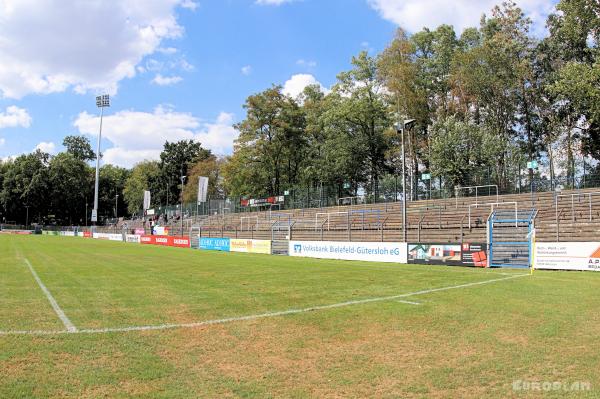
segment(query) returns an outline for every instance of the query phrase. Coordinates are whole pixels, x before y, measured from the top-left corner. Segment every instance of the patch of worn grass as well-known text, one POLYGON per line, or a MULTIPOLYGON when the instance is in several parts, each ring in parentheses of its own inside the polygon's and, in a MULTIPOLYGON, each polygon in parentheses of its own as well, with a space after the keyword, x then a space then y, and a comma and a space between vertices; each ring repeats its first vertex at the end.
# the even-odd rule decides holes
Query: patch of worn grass
MULTIPOLYGON (((538 272, 534 276, 408 298, 423 303, 419 306, 384 301, 285 316, 185 329, 120 333, 41 336, 0 336, 0 397, 154 397, 158 398, 217 397, 411 398, 600 397, 600 346, 596 338, 600 332, 600 276, 592 273, 538 272), (580 392, 513 391, 511 383, 516 380, 543 381, 590 381, 593 390, 580 392)), ((8 252, 0 266, 0 287, 12 287, 0 293, 0 330, 63 328, 41 292, 16 254, 27 257, 62 308, 78 328, 180 323, 318 305, 396 294, 504 277, 497 271, 442 267, 333 261, 237 254, 225 254, 56 237, 0 237, 0 248, 8 252)))

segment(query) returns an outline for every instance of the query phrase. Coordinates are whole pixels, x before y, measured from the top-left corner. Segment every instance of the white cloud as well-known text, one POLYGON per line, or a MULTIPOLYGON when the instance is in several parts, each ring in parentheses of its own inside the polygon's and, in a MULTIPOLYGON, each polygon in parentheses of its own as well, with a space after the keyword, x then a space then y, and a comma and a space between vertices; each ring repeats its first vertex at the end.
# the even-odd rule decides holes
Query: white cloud
POLYGON ((307 86, 312 85, 319 85, 321 89, 324 93, 328 93, 329 89, 325 88, 313 75, 309 74, 296 74, 286 81, 283 87, 283 93, 293 98, 297 98, 303 91, 307 86))
MULTIPOLYGON (((238 133, 232 128, 233 114, 221 113, 215 122, 202 122, 196 117, 189 113, 177 112, 171 108, 160 106, 155 108, 153 112, 121 111, 103 118, 103 137, 112 143, 113 147, 102 151, 104 155, 104 162, 127 167, 145 159, 158 159, 165 141, 194 140, 200 141, 204 147, 212 150, 218 154, 226 154, 231 153, 234 140, 238 133)), ((81 133, 93 136, 97 135, 99 123, 99 117, 82 111, 73 124, 81 133)))
POLYGON ((32 118, 28 113, 26 109, 20 108, 16 106, 8 106, 4 112, 0 112, 0 128, 15 127, 21 127, 28 128, 31 124, 32 118))
POLYGON ((252 72, 252 67, 249 65, 247 65, 241 68, 241 73, 246 76, 250 75, 252 72))
POLYGON ((144 58, 157 50, 163 40, 181 37, 183 29, 176 20, 175 10, 177 6, 192 8, 189 0, 130 0, 125 2, 120 0, 87 1, 67 0, 1 0, 0 6, 0 96, 12 98, 20 98, 30 93, 43 94, 64 91, 71 88, 77 92, 105 90, 114 93, 122 79, 135 77, 136 67, 144 58))
POLYGON ((197 9, 199 5, 195 2, 192 0, 183 0, 180 5, 183 8, 185 8, 193 11, 197 9))
MULTIPOLYGON (((443 23, 453 25, 459 34, 465 28, 478 26, 482 14, 490 15, 490 11, 500 1, 496 0, 456 0, 452 1, 440 0, 367 0, 370 6, 379 12, 382 17, 412 32, 420 31, 424 27, 434 29, 443 23)), ((534 21, 534 31, 539 34, 543 31, 546 17, 554 8, 555 1, 543 0, 517 0, 518 5, 534 21)))
POLYGON ((56 149, 56 145, 52 142, 40 142, 35 148, 34 150, 40 150, 43 152, 50 154, 54 154, 56 149))
POLYGON ((317 66, 317 62, 312 60, 308 60, 300 59, 296 62, 297 65, 308 68, 313 68, 317 66))
POLYGON ((233 142, 238 136, 238 131, 233 128, 234 116, 232 113, 221 112, 214 123, 205 123, 202 128, 202 130, 197 133, 195 137, 202 143, 203 147, 211 149, 216 155, 226 155, 232 153, 233 142))
POLYGON ((0 138, 0 146, 3 146, 6 142, 7 141, 3 138, 0 138))
POLYGON ((17 155, 9 155, 11 156, 2 157, 0 158, 0 162, 8 162, 13 161, 19 156, 17 155))
POLYGON ((161 47, 156 50, 159 52, 159 53, 167 55, 171 55, 176 53, 178 52, 177 48, 171 47, 161 47))
POLYGON ((182 77, 178 76, 169 76, 167 77, 160 74, 158 74, 150 81, 154 84, 161 86, 167 86, 176 84, 182 81, 183 79, 182 77))
POLYGON ((255 3, 255 4, 262 5, 273 5, 277 6, 281 5, 285 3, 290 3, 297 0, 256 0, 255 3))

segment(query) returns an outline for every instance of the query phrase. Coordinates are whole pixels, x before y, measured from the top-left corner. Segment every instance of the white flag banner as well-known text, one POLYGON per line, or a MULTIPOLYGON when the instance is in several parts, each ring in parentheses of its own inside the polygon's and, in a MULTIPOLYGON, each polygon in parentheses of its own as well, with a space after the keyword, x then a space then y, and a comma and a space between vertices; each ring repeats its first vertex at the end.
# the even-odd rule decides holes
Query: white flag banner
POLYGON ((150 207, 151 199, 151 195, 150 191, 144 191, 143 210, 145 211, 149 209, 150 207))
POLYGON ((197 202, 200 203, 205 203, 207 199, 208 184, 209 180, 208 177, 199 176, 198 189, 198 193, 197 202))

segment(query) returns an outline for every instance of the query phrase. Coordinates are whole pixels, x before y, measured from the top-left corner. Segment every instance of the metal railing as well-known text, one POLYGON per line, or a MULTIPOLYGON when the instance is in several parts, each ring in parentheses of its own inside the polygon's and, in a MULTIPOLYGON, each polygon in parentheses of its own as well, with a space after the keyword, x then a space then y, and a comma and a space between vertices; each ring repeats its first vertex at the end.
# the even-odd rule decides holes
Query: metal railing
POLYGON ((515 217, 515 227, 519 226, 518 225, 518 203, 513 201, 514 202, 500 202, 481 204, 470 204, 468 207, 468 221, 469 229, 471 229, 471 211, 472 207, 478 208, 480 206, 485 206, 490 205, 491 211, 492 214, 496 205, 514 205, 515 217))
POLYGON ((494 188, 495 188, 496 194, 496 202, 499 202, 499 193, 498 186, 496 185, 482 185, 478 186, 458 187, 455 187, 456 208, 458 208, 458 202, 460 191, 467 190, 475 190, 475 204, 478 204, 478 193, 479 189, 484 188, 488 188, 488 192, 489 194, 489 189, 494 188))
POLYGON ((563 197, 564 198, 571 198, 571 212, 572 222, 575 223, 575 198, 584 197, 588 197, 589 221, 592 221, 592 195, 600 195, 600 191, 596 191, 594 192, 579 193, 567 194, 561 194, 555 193, 554 198, 555 205, 555 209, 558 209, 559 198, 563 197))

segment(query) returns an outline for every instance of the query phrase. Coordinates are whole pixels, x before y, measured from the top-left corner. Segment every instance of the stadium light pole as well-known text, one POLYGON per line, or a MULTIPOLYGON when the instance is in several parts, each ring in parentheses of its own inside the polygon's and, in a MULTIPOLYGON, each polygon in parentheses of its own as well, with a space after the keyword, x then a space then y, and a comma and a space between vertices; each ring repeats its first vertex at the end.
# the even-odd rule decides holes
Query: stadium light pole
POLYGON ((183 196, 184 184, 186 176, 185 175, 181 175, 180 180, 181 178, 181 206, 180 210, 181 228, 181 234, 183 237, 183 196))
POLYGON ((404 123, 398 123, 396 127, 397 127, 397 131, 401 136, 402 165, 402 204, 403 226, 403 238, 405 243, 407 240, 407 233, 406 222, 407 218, 406 199, 406 190, 405 155, 405 144, 404 133, 406 129, 412 125, 415 121, 415 119, 409 119, 402 122, 404 123))
POLYGON ((100 122, 100 126, 97 144, 96 161, 95 180, 94 203, 94 207, 92 211, 92 216, 91 220, 95 225, 97 221, 98 213, 99 182, 99 174, 100 152, 101 138, 102 130, 103 112, 104 108, 110 106, 110 100, 108 94, 104 94, 96 97, 96 106, 101 109, 100 122))

